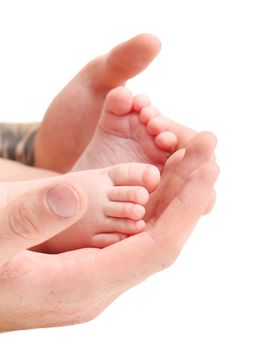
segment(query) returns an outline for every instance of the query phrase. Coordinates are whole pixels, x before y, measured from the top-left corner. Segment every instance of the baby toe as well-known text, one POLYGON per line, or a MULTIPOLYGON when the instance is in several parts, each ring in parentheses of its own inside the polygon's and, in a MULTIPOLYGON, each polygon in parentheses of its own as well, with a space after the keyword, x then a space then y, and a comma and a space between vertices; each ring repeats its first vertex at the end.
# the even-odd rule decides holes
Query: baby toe
POLYGON ((148 97, 146 95, 142 95, 142 94, 134 97, 133 102, 133 108, 135 112, 139 113, 143 108, 148 106, 150 105, 150 101, 148 97))
POLYGON ((113 182, 117 186, 142 186, 146 188, 150 192, 155 190, 159 184, 160 180, 160 173, 158 169, 154 166, 149 165, 140 163, 128 163, 124 164, 120 164, 109 168, 108 172, 109 176, 113 182))
POLYGON ((109 202, 104 208, 104 214, 110 217, 119 218, 127 218, 133 220, 139 220, 144 217, 145 213, 145 209, 142 205, 133 203, 112 202, 109 202))
POLYGON ((107 228, 107 230, 111 232, 122 233, 129 235, 131 235, 139 233, 143 231, 145 227, 145 223, 143 220, 133 221, 135 220, 125 219, 113 218, 109 218, 107 228))
POLYGON ((139 118, 141 122, 145 124, 149 122, 150 120, 159 116, 160 115, 160 111, 157 109, 151 106, 146 106, 148 107, 145 107, 140 111, 139 118))
POLYGON ((158 147, 165 151, 169 152, 170 153, 175 151, 177 146, 177 138, 175 134, 169 131, 165 131, 157 135, 154 141, 157 146, 158 147))
POLYGON ((150 120, 147 124, 147 130, 151 135, 155 136, 162 132, 166 131, 169 129, 168 120, 165 118, 161 116, 159 116, 150 120))
POLYGON ((108 195, 109 200, 113 201, 122 202, 129 202, 138 203, 143 205, 147 203, 149 198, 149 194, 147 190, 143 187, 137 186, 118 186, 116 187, 112 187, 109 192, 108 195))
POLYGON ((132 110, 133 100, 133 96, 129 90, 127 88, 123 87, 117 87, 110 91, 106 98, 104 106, 104 112, 114 114, 118 116, 127 114, 132 110))

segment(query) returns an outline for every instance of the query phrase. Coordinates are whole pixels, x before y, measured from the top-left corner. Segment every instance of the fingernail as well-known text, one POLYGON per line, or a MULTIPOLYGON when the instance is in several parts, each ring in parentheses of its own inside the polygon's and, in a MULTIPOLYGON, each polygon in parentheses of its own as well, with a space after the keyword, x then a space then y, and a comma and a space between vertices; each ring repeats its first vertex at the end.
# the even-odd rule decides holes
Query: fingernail
POLYGON ((46 201, 48 206, 53 213, 58 216, 64 218, 71 218, 77 215, 80 207, 80 202, 78 193, 74 189, 67 185, 56 185, 47 192, 46 197, 46 201))

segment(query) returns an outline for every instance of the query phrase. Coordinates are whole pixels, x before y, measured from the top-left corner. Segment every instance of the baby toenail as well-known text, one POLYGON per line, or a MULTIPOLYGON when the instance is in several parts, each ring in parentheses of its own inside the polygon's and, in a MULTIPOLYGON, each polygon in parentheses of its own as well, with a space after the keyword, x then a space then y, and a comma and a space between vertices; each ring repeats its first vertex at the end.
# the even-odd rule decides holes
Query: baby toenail
POLYGON ((153 167, 151 166, 150 166, 146 167, 146 168, 143 175, 143 180, 145 183, 150 181, 150 179, 154 171, 153 167))
POLYGON ((148 200, 149 196, 148 192, 143 188, 136 190, 136 201, 141 204, 145 204, 148 200))
POLYGON ((145 224, 144 220, 140 220, 136 222, 136 229, 140 231, 142 231, 145 227, 146 224, 145 224))

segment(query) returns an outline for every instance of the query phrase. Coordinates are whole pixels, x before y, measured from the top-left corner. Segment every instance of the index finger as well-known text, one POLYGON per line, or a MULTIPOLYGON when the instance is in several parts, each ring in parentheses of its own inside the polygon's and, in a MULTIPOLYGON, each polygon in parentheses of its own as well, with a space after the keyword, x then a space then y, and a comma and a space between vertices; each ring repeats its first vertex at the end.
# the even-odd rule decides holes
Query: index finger
POLYGON ((177 149, 186 148, 189 143, 197 134, 197 132, 190 128, 184 126, 168 118, 170 126, 169 128, 177 137, 178 142, 178 146, 177 149))

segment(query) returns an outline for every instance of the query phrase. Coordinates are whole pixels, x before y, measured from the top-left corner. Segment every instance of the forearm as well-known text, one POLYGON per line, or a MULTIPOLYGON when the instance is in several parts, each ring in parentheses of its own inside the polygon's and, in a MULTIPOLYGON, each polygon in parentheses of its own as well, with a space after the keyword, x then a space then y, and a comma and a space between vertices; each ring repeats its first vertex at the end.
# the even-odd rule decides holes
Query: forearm
POLYGON ((10 124, 0 123, 0 198, 0 207, 6 204, 7 193, 10 191, 10 188, 16 187, 15 182, 39 179, 58 175, 58 173, 42 169, 32 167, 27 165, 33 165, 34 159, 34 144, 35 138, 39 125, 37 124, 10 124))
POLYGON ((39 127, 39 123, 0 123, 0 181, 14 181, 27 180, 46 177, 55 175, 57 173, 41 169, 31 167, 34 163, 34 150, 35 140, 39 127))
POLYGON ((23 164, 30 165, 34 165, 34 147, 35 139, 37 132, 39 128, 39 123, 0 123, 0 157, 5 159, 14 160, 23 164))
POLYGON ((21 181, 35 179, 48 177, 57 175, 57 173, 50 171, 42 169, 27 166, 17 162, 12 161, 5 159, 0 159, 0 181, 21 181))

